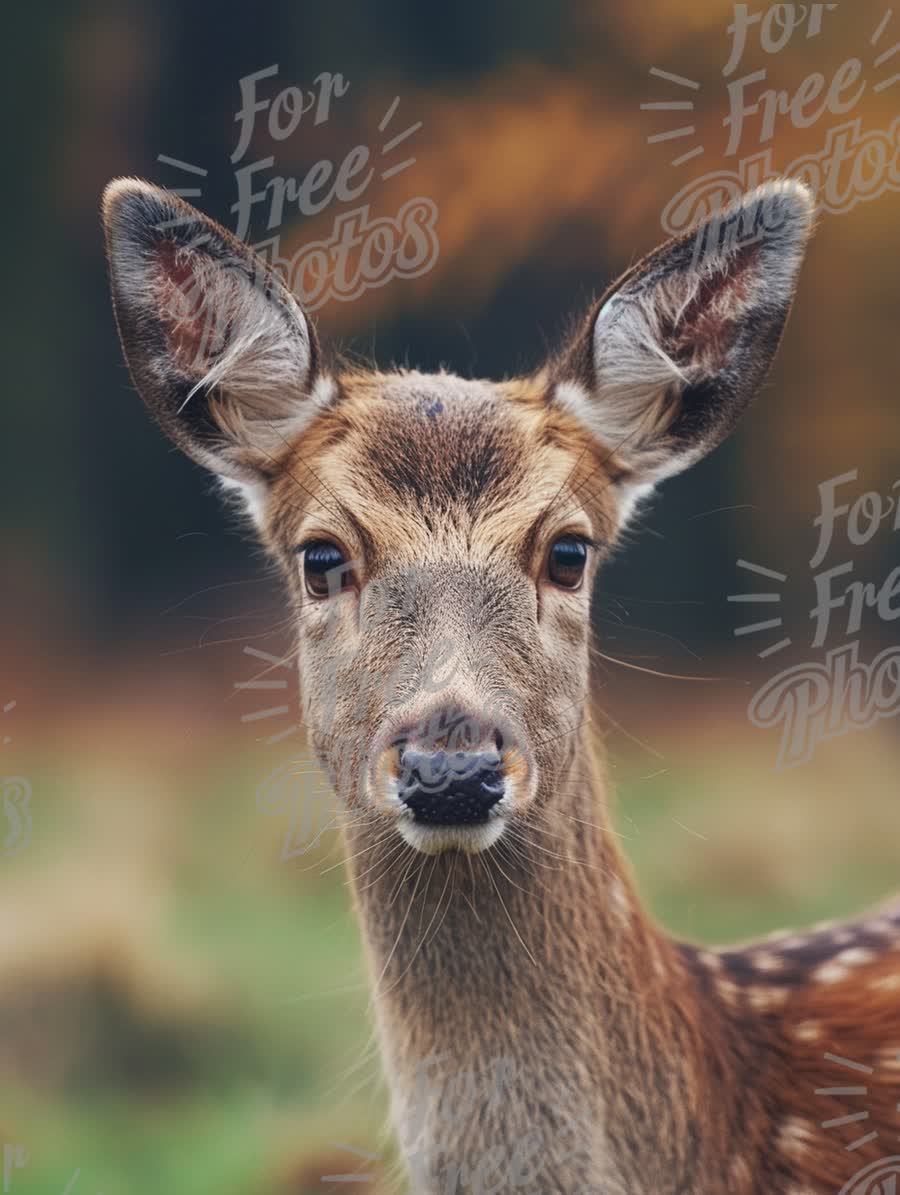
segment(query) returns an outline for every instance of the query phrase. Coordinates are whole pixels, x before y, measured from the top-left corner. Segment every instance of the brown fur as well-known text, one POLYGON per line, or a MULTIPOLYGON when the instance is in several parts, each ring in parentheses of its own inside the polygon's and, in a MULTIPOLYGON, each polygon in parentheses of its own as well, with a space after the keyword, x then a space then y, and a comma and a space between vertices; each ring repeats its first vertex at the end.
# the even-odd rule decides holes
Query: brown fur
MULTIPOLYGON (((507 1173, 518 1143, 537 1133, 542 1143, 542 1191, 682 1191, 708 1195, 834 1193, 868 1161, 884 1157, 900 1094, 900 1067, 885 1064, 893 1042, 900 1053, 900 990, 877 986, 878 977, 900 977, 900 917, 875 932, 870 923, 812 936, 800 950, 771 943, 713 956, 667 939, 643 914, 608 822, 605 788, 591 762, 590 734, 583 728, 588 680, 586 602, 569 611, 566 598, 549 607, 540 643, 529 642, 508 604, 503 607, 502 639, 489 652, 521 685, 528 734, 543 742, 537 769, 547 778, 513 838, 472 861, 456 853, 430 858, 381 840, 368 816, 346 830, 348 855, 375 982, 375 1003, 401 1123, 416 1121, 417 1070, 434 1054, 444 1055, 447 1087, 460 1070, 489 1086, 488 1064, 499 1056, 512 1061, 515 1097, 490 1114, 448 1130, 453 1115, 436 1116, 425 1154, 434 1160, 434 1191, 443 1190, 450 1159, 485 1159, 500 1145, 507 1173), (859 1075, 825 1059, 828 1052, 877 1068, 868 1098, 816 1096, 816 1089, 858 1085, 859 1075), (817 968, 857 944, 876 950, 871 964, 849 967, 844 982, 816 981, 817 968), (869 1111, 869 1121, 825 1131, 820 1123, 855 1111, 869 1111), (850 1153, 844 1147, 878 1128, 881 1137, 850 1153), (822 1031, 806 1040, 796 1029, 812 1024, 822 1031), (580 1127, 566 1135, 566 1118, 580 1127)), ((602 457, 578 428, 534 401, 534 384, 503 387, 505 404, 497 412, 478 386, 413 376, 345 380, 338 410, 292 452, 269 511, 286 560, 307 531, 353 536, 325 510, 333 504, 360 512, 373 571, 432 561, 445 626, 473 624, 464 572, 482 561, 510 569, 535 517, 557 498, 556 516, 587 510, 594 533, 611 539, 613 486, 602 457), (483 492, 453 491, 455 462, 471 462, 480 452, 495 458, 496 478, 483 492), (435 400, 445 405, 435 421, 426 412, 435 400), (422 463, 409 472, 408 445, 422 463), (378 427, 379 452, 372 453, 371 427, 378 427)), ((297 586, 301 671, 307 679, 307 720, 326 765, 343 756, 333 775, 338 790, 355 800, 368 739, 385 715, 368 704, 353 743, 350 703, 335 716, 340 741, 316 737, 315 657, 304 649, 304 599, 297 586)), ((336 689, 357 696, 354 675, 387 680, 399 649, 384 631, 354 653, 336 689)), ((475 692, 474 678, 462 678, 461 700, 475 692)), ((420 627, 414 635, 424 654, 427 634, 420 627)))
MULTIPOLYGON (((215 287, 215 261, 194 261, 190 245, 160 252, 146 221, 184 208, 142 184, 114 185, 107 206, 113 293, 134 378, 166 428, 197 459, 243 486, 264 542, 283 567, 294 609, 307 732, 345 808, 347 858, 372 976, 374 1005, 399 1133, 418 1193, 517 1191, 617 1195, 834 1195, 863 1165, 892 1153, 900 1084, 900 916, 889 912, 852 926, 715 953, 672 940, 650 921, 638 899, 607 814, 607 788, 588 729, 590 593, 598 568, 631 510, 633 490, 683 467, 721 439, 758 386, 779 340, 809 223, 810 200, 793 187, 777 245, 722 253, 706 272, 695 273, 687 240, 665 247, 634 268, 555 364, 527 379, 496 383, 414 373, 318 372, 313 333, 271 279, 264 294, 240 295, 240 273, 225 294, 232 320, 276 296, 278 320, 267 322, 283 365, 297 359, 305 401, 281 401, 275 380, 261 378, 254 403, 242 403, 248 362, 236 351, 233 371, 201 359, 192 375, 178 349, 197 332, 180 321, 174 343, 166 316, 167 268, 215 287), (395 740, 430 717, 438 705, 451 706, 501 731, 511 812, 498 839, 481 851, 461 840, 428 853, 397 833, 399 812, 384 795, 396 770, 395 740), (352 585, 324 601, 305 591, 299 548, 314 539, 335 542, 352 562, 352 585), (545 563, 554 540, 572 532, 592 542, 585 584, 572 592, 549 583, 545 563), (614 345, 624 345, 634 376, 622 373, 614 345), (621 382, 629 395, 624 416, 611 392, 621 382), (866 1097, 833 1090, 859 1085, 865 1073, 866 1097), (868 1119, 821 1127, 860 1110, 868 1119), (595 326, 620 338, 596 345, 595 326), (652 354, 642 336, 661 337, 652 354)), ((213 229, 232 264, 244 250, 213 229)))

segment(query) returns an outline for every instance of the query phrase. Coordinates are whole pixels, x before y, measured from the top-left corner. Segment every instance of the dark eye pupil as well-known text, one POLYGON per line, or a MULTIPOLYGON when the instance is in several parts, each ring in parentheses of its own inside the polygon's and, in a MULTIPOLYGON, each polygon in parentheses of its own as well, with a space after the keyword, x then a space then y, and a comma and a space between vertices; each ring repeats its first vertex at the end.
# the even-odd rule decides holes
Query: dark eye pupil
POLYGON ((584 541, 574 536, 563 536, 554 543, 551 549, 548 564, 549 577, 554 583, 567 588, 576 588, 580 582, 587 560, 587 547, 584 541))
POLYGON ((330 568, 339 567, 343 562, 343 554, 336 545, 325 542, 317 542, 307 547, 305 554, 305 563, 307 570, 319 574, 326 573, 330 568))
POLYGON ((305 546, 303 560, 304 574, 307 590, 316 597, 324 597, 343 588, 350 579, 332 570, 340 570, 345 561, 344 554, 338 546, 328 541, 315 541, 305 546))

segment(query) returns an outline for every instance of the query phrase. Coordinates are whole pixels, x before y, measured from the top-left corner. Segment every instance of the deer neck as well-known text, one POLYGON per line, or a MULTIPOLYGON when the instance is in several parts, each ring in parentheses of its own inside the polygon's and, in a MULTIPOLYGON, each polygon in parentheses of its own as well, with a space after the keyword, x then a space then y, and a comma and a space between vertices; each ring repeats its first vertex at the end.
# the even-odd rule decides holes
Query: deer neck
POLYGON ((716 1010, 702 1008, 682 951, 654 926, 642 909, 607 818, 601 775, 586 740, 576 755, 582 760, 558 786, 558 811, 541 831, 503 841, 484 856, 405 856, 391 867, 351 842, 351 871, 374 984, 374 1003, 401 1142, 415 1173, 414 1191, 547 1190, 546 1167, 552 1171, 554 1189, 581 1189, 586 1182, 611 1195, 658 1171, 661 1192, 695 1161, 692 1124, 711 1115, 704 1036, 715 1031, 716 1010), (530 1150, 546 1171, 533 1185, 509 1180, 510 1169, 530 1150), (479 1164, 494 1168, 495 1180, 474 1177, 479 1164), (469 1183, 446 1172, 465 1161, 469 1183), (506 1175, 506 1185, 496 1185, 496 1173, 506 1175))

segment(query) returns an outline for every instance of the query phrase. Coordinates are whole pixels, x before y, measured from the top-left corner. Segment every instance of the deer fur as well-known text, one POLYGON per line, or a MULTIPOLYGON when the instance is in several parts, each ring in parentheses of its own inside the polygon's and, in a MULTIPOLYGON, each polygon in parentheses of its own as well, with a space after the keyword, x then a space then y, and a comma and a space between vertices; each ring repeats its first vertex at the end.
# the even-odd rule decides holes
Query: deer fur
POLYGON ((532 376, 496 383, 406 371, 383 373, 324 366, 313 327, 282 284, 243 245, 174 195, 127 178, 110 184, 104 202, 112 291, 122 343, 137 387, 167 435, 246 503, 262 541, 282 567, 296 619, 298 660, 307 732, 343 806, 347 862, 371 973, 374 1005, 398 1134, 416 1192, 534 1192, 685 1195, 834 1195, 869 1163, 877 1170, 900 1126, 900 909, 811 934, 716 950, 672 940, 644 912, 610 822, 607 783, 584 717, 589 698, 590 594, 599 568, 643 497, 719 444, 759 389, 781 337, 813 218, 812 198, 802 185, 785 181, 760 190, 692 236, 670 242, 633 267, 594 307, 560 354, 532 376), (484 826, 431 830, 410 824, 393 787, 392 744, 440 704, 502 727, 507 790, 497 816, 484 826), (316 601, 304 587, 302 546, 323 539, 338 544, 353 565, 351 583, 316 601), (547 546, 564 533, 590 543, 586 581, 573 592, 547 582, 547 546), (873 1070, 864 1081, 840 1060, 873 1070), (867 1085, 863 1102, 844 1089, 867 1085))

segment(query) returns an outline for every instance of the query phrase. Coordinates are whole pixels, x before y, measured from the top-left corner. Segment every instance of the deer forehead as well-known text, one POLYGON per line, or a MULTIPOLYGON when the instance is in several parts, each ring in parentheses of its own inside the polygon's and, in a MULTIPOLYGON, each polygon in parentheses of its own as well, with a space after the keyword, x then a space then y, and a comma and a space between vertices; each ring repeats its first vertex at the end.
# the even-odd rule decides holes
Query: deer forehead
POLYGON ((498 383, 469 380, 446 374, 345 374, 334 379, 334 402, 296 437, 273 488, 269 522, 294 544, 319 531, 339 534, 342 524, 375 555, 424 559, 457 547, 465 556, 490 557, 505 547, 512 553, 522 546, 539 519, 546 534, 579 527, 596 538, 611 538, 617 519, 612 485, 617 466, 573 417, 551 403, 545 377, 498 383))

